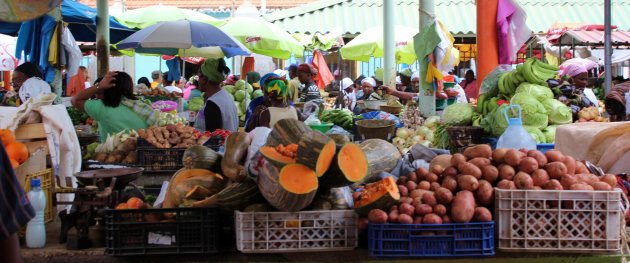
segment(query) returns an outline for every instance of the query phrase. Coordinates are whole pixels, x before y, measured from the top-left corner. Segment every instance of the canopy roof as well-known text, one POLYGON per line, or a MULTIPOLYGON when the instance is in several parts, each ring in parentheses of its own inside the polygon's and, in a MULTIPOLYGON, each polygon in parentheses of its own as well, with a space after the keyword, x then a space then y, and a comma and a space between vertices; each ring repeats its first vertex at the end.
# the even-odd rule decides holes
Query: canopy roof
MULTIPOLYGON (((604 45, 604 31, 600 31, 592 30, 588 31, 586 30, 569 30, 564 33, 561 39, 562 45, 571 45, 574 39, 576 45, 604 45)), ((626 45, 630 44, 630 31, 611 31, 611 40, 613 45, 622 44, 626 45)))

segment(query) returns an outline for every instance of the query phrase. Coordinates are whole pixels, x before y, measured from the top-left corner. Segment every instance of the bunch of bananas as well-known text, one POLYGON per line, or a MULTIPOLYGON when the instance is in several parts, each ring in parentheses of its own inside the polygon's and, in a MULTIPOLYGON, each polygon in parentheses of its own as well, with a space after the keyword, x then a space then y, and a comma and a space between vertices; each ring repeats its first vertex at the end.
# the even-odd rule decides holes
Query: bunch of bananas
POLYGON ((319 117, 321 122, 325 122, 332 123, 345 129, 346 130, 352 130, 353 120, 353 116, 352 112, 346 109, 334 109, 332 110, 324 110, 319 117))
POLYGON ((542 62, 534 58, 528 58, 523 64, 519 64, 514 71, 507 72, 501 75, 498 82, 499 93, 506 98, 512 97, 520 83, 525 82, 540 85, 547 86, 546 82, 547 80, 555 77, 557 73, 558 67, 542 62))

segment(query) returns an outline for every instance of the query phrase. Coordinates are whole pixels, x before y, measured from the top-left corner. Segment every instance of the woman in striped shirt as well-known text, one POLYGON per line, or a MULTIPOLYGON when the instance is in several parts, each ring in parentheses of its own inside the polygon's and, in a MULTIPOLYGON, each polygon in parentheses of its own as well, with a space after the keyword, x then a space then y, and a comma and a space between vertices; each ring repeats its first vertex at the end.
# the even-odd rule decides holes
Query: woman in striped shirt
POLYGON ((320 92, 318 87, 313 80, 313 77, 317 74, 317 70, 309 64, 304 63, 299 65, 297 70, 298 72, 298 78, 300 83, 304 85, 304 89, 302 91, 301 101, 303 102, 318 101, 322 100, 320 92))

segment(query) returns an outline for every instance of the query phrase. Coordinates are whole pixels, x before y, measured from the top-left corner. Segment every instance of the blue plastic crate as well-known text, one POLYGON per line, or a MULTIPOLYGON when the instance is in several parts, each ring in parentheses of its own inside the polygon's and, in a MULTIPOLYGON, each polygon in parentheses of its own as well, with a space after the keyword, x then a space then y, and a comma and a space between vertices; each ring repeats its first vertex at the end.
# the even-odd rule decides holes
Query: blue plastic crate
POLYGON ((441 224, 369 224, 368 229, 368 248, 370 256, 379 257, 448 257, 471 256, 490 256, 495 255, 494 228, 495 222, 485 222, 481 223, 463 223, 441 224))
POLYGON ((537 150, 543 153, 548 152, 546 151, 551 150, 555 148, 555 144, 551 143, 553 144, 537 144, 537 150))

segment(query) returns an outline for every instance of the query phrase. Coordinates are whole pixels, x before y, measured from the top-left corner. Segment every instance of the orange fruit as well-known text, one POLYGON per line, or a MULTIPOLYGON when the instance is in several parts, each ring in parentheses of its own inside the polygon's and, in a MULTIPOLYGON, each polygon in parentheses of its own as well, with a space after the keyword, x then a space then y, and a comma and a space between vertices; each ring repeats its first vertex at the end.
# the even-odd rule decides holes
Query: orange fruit
POLYGON ((17 168, 20 164, 20 163, 13 159, 10 159, 10 163, 11 163, 13 169, 17 168))
POLYGON ((16 141, 13 142, 6 145, 6 151, 9 157, 10 158, 20 163, 21 164, 25 162, 28 159, 29 155, 28 149, 26 145, 20 142, 16 141))
POLYGON ((117 210, 128 209, 128 207, 126 203, 122 203, 118 204, 115 208, 117 210))
POLYGON ((5 129, 0 129, 0 141, 2 141, 3 146, 6 146, 11 143, 16 141, 16 140, 15 136, 11 130, 5 129))
POLYGON ((144 203, 140 198, 135 197, 131 197, 126 203, 129 209, 140 209, 144 203))

